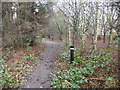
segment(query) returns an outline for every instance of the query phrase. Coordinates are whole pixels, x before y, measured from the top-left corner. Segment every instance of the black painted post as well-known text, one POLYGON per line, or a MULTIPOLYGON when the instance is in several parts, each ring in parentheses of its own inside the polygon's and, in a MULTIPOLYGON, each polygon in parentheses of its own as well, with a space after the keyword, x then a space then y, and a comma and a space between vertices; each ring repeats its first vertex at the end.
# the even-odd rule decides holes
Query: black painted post
POLYGON ((70 46, 70 65, 74 60, 74 46, 70 46))

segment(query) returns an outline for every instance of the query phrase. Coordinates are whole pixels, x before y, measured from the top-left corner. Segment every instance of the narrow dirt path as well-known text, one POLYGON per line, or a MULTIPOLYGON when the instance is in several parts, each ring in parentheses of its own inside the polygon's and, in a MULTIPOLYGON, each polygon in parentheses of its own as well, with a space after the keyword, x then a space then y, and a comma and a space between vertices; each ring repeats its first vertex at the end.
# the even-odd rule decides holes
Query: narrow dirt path
POLYGON ((27 84, 26 84, 24 88, 50 88, 50 84, 53 78, 52 73, 51 73, 54 67, 53 66, 53 65, 56 60, 56 58, 58 54, 58 52, 62 46, 62 43, 60 42, 58 42, 46 40, 44 41, 47 45, 47 47, 43 56, 42 59, 35 68, 35 70, 32 75, 30 79, 27 84))

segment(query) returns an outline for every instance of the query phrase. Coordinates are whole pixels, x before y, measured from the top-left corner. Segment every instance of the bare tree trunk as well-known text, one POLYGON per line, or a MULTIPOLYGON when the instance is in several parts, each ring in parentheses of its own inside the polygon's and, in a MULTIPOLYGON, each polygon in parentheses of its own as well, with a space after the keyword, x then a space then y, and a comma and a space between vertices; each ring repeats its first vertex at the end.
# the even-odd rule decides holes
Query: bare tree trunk
POLYGON ((109 22, 110 26, 110 30, 109 35, 108 46, 110 49, 112 42, 112 30, 111 23, 113 26, 113 21, 112 23, 113 19, 113 7, 112 5, 111 9, 109 21, 111 22, 109 22))
POLYGON ((109 37, 108 46, 110 49, 112 42, 112 29, 110 29, 109 37))
MULTIPOLYGON (((84 14, 83 20, 84 22, 82 26, 82 44, 83 48, 85 45, 85 41, 86 37, 85 33, 86 25, 86 14, 84 14)), ((83 8, 84 6, 84 11, 86 11, 85 6, 86 8, 86 4, 84 4, 83 8)))
MULTIPOLYGON (((3 55, 2 48, 2 41, 3 43, 2 38, 2 2, 0 0, 0 58, 1 60, 3 55)), ((3 77, 0 77, 0 80, 3 80, 3 77)), ((2 62, 0 65, 0 68, 2 68, 1 65, 2 67, 2 62)), ((0 89, 2 89, 2 85, 0 85, 0 89)))
POLYGON ((2 57, 2 2, 0 0, 0 60, 2 57))
POLYGON ((94 31, 93 44, 93 49, 96 50, 97 37, 98 37, 97 33, 98 25, 98 2, 96 2, 96 8, 95 21, 95 27, 94 31))
POLYGON ((97 34, 96 32, 93 38, 93 49, 96 50, 96 46, 97 40, 97 34))
POLYGON ((73 30, 72 37, 72 44, 74 47, 75 42, 76 30, 76 25, 73 30))
POLYGON ((106 32, 104 31, 103 39, 103 43, 107 42, 106 41, 106 32))
POLYGON ((105 23, 105 17, 104 16, 105 12, 104 8, 105 8, 103 5, 103 9, 102 18, 102 25, 103 23, 102 27, 104 27, 101 29, 102 33, 101 31, 101 36, 102 34, 103 31, 103 42, 104 44, 106 41, 106 31, 104 21, 105 23), (103 28, 103 30, 102 32, 102 30, 103 28))
POLYGON ((86 40, 85 31, 85 24, 84 26, 85 22, 83 25, 82 32, 82 46, 86 45, 85 44, 85 38, 86 40))
POLYGON ((70 21, 68 19, 68 26, 69 38, 69 43, 71 47, 73 45, 72 40, 71 32, 70 25, 69 21, 70 23, 70 21))
POLYGON ((66 25, 66 33, 65 38, 66 40, 64 41, 69 42, 69 36, 68 32, 69 34, 68 27, 66 25))
POLYGON ((2 7, 2 11, 1 9, 2 13, 2 51, 6 50, 5 49, 5 31, 6 27, 5 26, 6 22, 5 21, 6 13, 4 12, 5 4, 5 3, 1 5, 2 7), (4 22, 3 23, 3 21, 4 21, 4 22))

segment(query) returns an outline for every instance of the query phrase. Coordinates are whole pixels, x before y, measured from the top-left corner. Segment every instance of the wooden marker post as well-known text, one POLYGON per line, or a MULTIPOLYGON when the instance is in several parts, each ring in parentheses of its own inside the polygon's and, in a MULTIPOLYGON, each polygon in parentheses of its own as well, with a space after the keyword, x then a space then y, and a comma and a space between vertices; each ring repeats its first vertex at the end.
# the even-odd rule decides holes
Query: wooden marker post
POLYGON ((70 63, 71 65, 74 60, 74 46, 70 46, 70 63))

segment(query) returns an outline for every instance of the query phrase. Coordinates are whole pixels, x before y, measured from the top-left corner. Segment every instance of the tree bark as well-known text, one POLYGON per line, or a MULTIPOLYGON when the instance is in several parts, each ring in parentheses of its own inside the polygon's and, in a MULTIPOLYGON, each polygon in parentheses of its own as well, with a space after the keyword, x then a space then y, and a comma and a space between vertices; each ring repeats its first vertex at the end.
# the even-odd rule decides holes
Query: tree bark
POLYGON ((98 2, 96 2, 96 8, 95 21, 95 27, 94 31, 93 44, 93 49, 96 50, 97 37, 98 37, 97 33, 98 25, 98 2))
POLYGON ((110 49, 112 42, 112 29, 110 29, 109 37, 108 46, 110 49))
POLYGON ((103 43, 107 42, 106 41, 106 32, 104 31, 103 39, 103 43))
POLYGON ((70 27, 70 22, 68 18, 68 27, 69 39, 69 43, 71 47, 73 45, 72 40, 71 30, 70 27))
POLYGON ((2 57, 2 41, 3 43, 2 38, 2 30, 3 32, 2 25, 2 2, 0 0, 0 60, 2 57))

